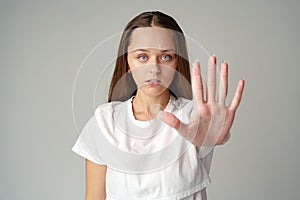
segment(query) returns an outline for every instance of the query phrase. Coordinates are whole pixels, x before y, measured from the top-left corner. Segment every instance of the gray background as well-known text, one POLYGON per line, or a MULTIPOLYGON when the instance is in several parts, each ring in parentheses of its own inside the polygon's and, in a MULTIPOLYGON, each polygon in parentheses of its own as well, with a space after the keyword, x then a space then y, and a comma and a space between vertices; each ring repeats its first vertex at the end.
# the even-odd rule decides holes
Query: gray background
MULTIPOLYGON (((0 105, 0 154, 1 158, 0 173, 0 199, 7 200, 25 199, 30 200, 77 200, 84 198, 84 160, 70 151, 78 135, 73 122, 71 100, 73 82, 80 64, 91 49, 97 44, 113 34, 120 32, 132 17, 146 10, 161 10, 175 17, 185 32, 203 45, 209 52, 217 55, 220 61, 225 58, 229 63, 230 81, 230 96, 232 96, 236 83, 242 76, 246 81, 245 93, 232 130, 232 138, 227 144, 216 148, 211 171, 212 182, 208 188, 209 200, 300 199, 300 158, 297 144, 300 140, 298 127, 299 123, 299 78, 300 28, 299 24, 300 14, 300 1, 253 1, 249 2, 235 1, 150 1, 76 1, 0 1, 0 28, 1 32, 0 43, 0 88, 1 92, 0 105)), ((92 115, 92 111, 84 108, 81 112, 84 117, 92 115)))

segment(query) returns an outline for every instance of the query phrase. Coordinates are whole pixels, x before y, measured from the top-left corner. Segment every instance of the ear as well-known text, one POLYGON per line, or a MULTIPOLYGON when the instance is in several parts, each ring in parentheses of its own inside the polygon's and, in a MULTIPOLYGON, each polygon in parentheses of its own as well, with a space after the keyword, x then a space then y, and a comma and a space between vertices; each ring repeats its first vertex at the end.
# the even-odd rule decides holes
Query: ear
POLYGON ((126 73, 127 71, 130 75, 131 71, 130 66, 129 67, 127 60, 126 62, 126 73))
POLYGON ((131 70, 131 69, 128 62, 128 56, 127 52, 125 56, 124 54, 125 58, 126 72, 130 73, 132 72, 130 72, 131 70))

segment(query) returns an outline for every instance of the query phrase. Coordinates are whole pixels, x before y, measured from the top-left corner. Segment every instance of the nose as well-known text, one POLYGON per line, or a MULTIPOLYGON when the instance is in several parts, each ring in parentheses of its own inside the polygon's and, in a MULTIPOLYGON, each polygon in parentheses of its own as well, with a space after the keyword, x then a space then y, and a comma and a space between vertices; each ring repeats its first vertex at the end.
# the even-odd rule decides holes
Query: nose
POLYGON ((159 64, 159 58, 155 57, 152 59, 151 60, 149 64, 150 64, 150 72, 156 74, 157 74, 161 72, 159 64))
POLYGON ((161 72, 160 69, 159 64, 151 64, 150 68, 150 72, 154 74, 159 74, 161 72))

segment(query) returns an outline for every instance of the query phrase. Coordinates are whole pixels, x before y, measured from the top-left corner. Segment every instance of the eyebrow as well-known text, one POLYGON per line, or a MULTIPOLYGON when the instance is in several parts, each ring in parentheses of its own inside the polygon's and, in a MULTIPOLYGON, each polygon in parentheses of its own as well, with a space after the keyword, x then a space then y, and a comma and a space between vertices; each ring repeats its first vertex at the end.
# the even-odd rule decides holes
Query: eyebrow
MULTIPOLYGON (((136 49, 129 52, 132 52, 141 51, 145 52, 149 52, 149 50, 147 49, 136 49)), ((177 52, 173 49, 164 49, 166 50, 161 50, 161 52, 175 52, 173 53, 177 52)))

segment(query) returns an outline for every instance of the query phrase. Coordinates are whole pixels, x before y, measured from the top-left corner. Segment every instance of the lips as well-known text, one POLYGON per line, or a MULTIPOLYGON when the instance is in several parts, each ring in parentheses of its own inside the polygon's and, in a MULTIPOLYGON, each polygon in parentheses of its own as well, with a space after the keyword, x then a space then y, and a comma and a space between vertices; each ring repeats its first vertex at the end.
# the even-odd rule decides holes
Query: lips
POLYGON ((150 79, 146 81, 145 81, 148 85, 153 86, 159 85, 161 82, 160 80, 156 79, 150 79))
POLYGON ((145 82, 152 83, 160 83, 161 81, 157 79, 150 79, 145 82))

